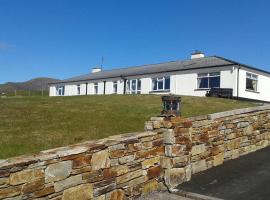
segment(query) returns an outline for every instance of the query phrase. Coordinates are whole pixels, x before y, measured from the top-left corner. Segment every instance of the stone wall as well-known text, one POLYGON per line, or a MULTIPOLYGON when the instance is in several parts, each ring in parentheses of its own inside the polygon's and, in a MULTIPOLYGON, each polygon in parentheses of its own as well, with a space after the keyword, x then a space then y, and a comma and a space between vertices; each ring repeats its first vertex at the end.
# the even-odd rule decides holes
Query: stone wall
POLYGON ((146 132, 119 135, 100 140, 91 141, 66 147, 43 151, 36 155, 18 157, 0 161, 0 199, 50 199, 59 200, 79 199, 86 200, 90 199, 109 200, 133 199, 153 191, 164 190, 173 190, 178 185, 191 179, 192 174, 220 165, 225 161, 236 158, 269 145, 270 135, 270 106, 261 106, 263 107, 250 108, 186 119, 180 118, 165 119, 160 117, 153 117, 145 126, 146 132))

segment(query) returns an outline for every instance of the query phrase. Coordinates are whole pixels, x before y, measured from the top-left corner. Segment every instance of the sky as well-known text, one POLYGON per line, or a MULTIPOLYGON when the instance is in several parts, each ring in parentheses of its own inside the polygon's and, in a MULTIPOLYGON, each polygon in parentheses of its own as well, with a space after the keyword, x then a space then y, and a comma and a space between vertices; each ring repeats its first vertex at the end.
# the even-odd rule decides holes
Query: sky
POLYGON ((270 71, 270 1, 266 0, 182 0, 0 0, 0 83, 11 81, 16 82, 24 81, 38 77, 48 77, 62 79, 89 73, 92 67, 100 65, 104 56, 103 71, 115 68, 142 65, 177 60, 189 59, 191 53, 195 50, 203 51, 207 56, 216 55, 231 59, 263 69, 270 71))

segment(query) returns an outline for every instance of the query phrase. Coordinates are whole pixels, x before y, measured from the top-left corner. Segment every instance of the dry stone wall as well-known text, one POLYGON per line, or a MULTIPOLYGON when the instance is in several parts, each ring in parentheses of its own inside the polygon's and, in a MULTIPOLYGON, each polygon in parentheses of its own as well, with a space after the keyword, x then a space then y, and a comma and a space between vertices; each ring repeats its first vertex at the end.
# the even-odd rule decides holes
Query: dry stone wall
POLYGON ((18 157, 0 161, 0 199, 10 200, 15 199, 65 200, 78 199, 87 200, 91 199, 100 200, 111 200, 132 199, 150 192, 161 190, 172 190, 180 184, 191 179, 192 175, 215 166, 221 165, 224 161, 237 158, 265 147, 269 145, 270 135, 270 106, 259 107, 237 110, 187 119, 179 118, 166 119, 161 117, 154 117, 145 124, 145 132, 120 135, 60 148, 43 151, 36 155, 18 157))

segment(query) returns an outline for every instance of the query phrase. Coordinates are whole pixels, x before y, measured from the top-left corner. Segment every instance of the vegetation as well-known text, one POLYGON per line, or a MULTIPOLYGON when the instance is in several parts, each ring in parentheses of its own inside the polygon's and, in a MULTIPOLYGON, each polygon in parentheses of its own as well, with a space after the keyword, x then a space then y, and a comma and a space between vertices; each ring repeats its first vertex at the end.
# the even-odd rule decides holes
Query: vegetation
POLYGON ((50 82, 54 82, 58 80, 59 79, 55 79, 43 77, 39 78, 35 78, 25 82, 9 82, 4 84, 0 84, 0 96, 48 96, 48 85, 50 82))
MULTIPOLYGON (((69 97, 12 97, 0 98, 0 159, 22 154, 38 152, 38 151, 88 140, 106 137, 110 135, 129 132, 142 131, 144 127, 144 122, 152 116, 158 116, 161 110, 161 100, 160 96, 150 95, 109 95, 105 96, 91 96, 69 97)), ((244 107, 254 106, 254 104, 240 101, 223 99, 200 97, 182 97, 183 116, 187 117, 200 115, 244 107)))

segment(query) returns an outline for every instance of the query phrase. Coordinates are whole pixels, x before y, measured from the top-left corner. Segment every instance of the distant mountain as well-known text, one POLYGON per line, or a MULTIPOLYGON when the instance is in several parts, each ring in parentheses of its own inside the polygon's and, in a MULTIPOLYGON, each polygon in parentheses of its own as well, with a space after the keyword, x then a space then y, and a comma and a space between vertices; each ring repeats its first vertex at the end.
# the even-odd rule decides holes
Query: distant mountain
POLYGON ((16 91, 14 90, 23 91, 42 91, 40 90, 48 91, 49 87, 48 88, 48 83, 53 82, 59 80, 57 79, 43 77, 39 78, 37 78, 24 82, 8 82, 4 84, 0 84, 0 92, 3 93, 3 92, 8 93, 16 91))

